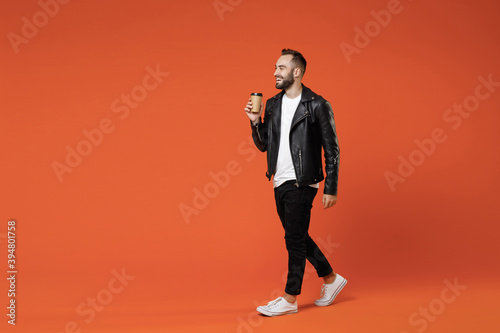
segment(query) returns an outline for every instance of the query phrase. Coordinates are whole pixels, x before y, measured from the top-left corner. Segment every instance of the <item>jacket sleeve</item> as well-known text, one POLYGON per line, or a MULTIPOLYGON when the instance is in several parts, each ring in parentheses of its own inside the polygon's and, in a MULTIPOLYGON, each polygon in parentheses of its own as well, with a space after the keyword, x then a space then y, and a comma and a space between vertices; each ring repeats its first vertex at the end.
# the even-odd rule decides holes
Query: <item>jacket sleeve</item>
POLYGON ((268 139, 268 123, 270 120, 270 113, 269 102, 267 102, 264 114, 264 118, 263 122, 259 122, 257 126, 254 126, 250 120, 252 131, 252 137, 255 144, 258 149, 263 152, 267 151, 268 139))
POLYGON ((325 171, 326 173, 324 189, 325 194, 337 195, 339 167, 339 148, 338 141, 334 119, 333 111, 330 103, 325 100, 321 105, 317 114, 320 128, 322 145, 324 150, 325 164, 325 171))

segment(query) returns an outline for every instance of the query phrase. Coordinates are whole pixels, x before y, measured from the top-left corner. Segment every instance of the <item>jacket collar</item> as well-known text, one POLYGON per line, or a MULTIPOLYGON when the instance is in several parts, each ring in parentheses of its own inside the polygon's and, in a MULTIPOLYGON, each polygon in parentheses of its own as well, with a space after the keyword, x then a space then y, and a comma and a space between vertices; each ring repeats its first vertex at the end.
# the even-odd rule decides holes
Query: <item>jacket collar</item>
MULTIPOLYGON (((302 84, 302 89, 301 100, 293 117, 291 127, 293 128, 295 124, 309 115, 309 112, 305 106, 303 102, 313 101, 313 100, 317 99, 317 95, 310 89, 302 84)), ((281 118, 281 102, 279 102, 275 107, 276 112, 274 112, 275 120, 278 121, 277 126, 279 126, 281 118)), ((283 96, 285 93, 284 89, 278 94, 274 96, 275 101, 282 101, 283 96)))

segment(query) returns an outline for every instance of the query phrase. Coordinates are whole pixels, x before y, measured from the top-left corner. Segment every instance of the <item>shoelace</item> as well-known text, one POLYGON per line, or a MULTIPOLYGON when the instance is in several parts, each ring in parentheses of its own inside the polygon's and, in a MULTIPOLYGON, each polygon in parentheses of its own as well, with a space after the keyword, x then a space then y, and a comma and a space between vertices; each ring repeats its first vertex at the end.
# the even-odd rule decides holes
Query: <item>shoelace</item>
POLYGON ((323 298, 325 297, 327 286, 326 284, 323 284, 321 290, 320 297, 323 298))
POLYGON ((280 298, 282 297, 278 298, 267 303, 269 304, 266 304, 270 307, 274 307, 275 306, 280 302, 282 298, 280 298))

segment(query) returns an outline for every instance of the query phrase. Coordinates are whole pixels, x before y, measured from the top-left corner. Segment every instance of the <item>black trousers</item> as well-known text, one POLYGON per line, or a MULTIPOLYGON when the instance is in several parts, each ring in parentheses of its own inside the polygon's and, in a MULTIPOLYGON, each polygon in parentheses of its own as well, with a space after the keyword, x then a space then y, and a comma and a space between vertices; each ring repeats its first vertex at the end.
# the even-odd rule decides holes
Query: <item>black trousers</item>
POLYGON ((316 244, 308 234, 312 205, 313 200, 319 189, 308 186, 300 187, 295 186, 296 180, 286 182, 274 189, 277 209, 281 222, 285 232, 285 242, 288 253, 288 272, 285 292, 291 295, 300 295, 306 262, 306 258, 314 267, 319 277, 323 277, 329 275, 333 271, 327 259, 316 244))

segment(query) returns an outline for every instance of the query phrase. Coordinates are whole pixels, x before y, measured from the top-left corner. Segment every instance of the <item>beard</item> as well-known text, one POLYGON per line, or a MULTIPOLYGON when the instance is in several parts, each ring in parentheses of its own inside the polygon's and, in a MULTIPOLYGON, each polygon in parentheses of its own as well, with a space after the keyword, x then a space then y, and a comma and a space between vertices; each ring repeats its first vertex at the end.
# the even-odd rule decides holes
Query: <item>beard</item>
POLYGON ((283 80, 279 83, 276 83, 276 88, 279 89, 285 90, 295 82, 295 80, 292 74, 292 70, 289 75, 286 77, 282 77, 278 76, 277 78, 281 78, 283 80))

